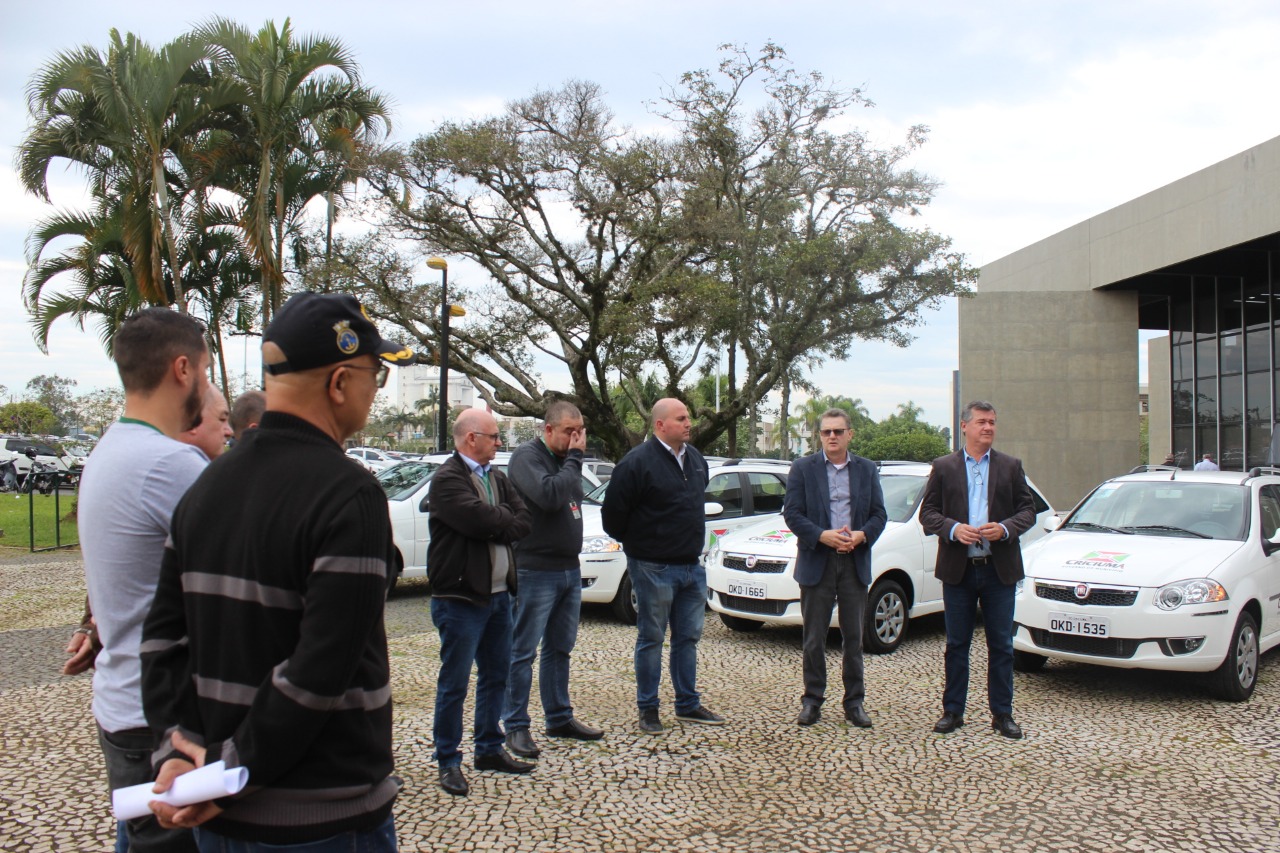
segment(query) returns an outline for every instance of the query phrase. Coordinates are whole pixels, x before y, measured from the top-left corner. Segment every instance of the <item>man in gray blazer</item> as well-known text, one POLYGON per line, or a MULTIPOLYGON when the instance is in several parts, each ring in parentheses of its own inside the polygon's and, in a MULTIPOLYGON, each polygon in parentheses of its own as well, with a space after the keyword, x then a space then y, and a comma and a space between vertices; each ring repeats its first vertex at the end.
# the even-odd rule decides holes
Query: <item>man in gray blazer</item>
POLYGON ((944 735, 962 726, 968 688, 970 647, 980 603, 988 651, 988 696, 993 728, 1006 738, 1022 738, 1022 731, 1012 717, 1013 679, 1013 621, 1016 585, 1024 576, 1019 537, 1035 523, 1035 505, 1019 459, 992 450, 996 427, 996 411, 990 402, 976 401, 966 405, 960 422, 965 444, 961 450, 935 460, 921 501, 920 520, 926 534, 939 536, 935 575, 943 583, 946 641, 943 713, 933 730, 944 735))
POLYGON ((794 462, 789 476, 784 506, 784 518, 799 542, 794 577, 800 586, 803 627, 803 669, 804 691, 798 725, 807 726, 817 723, 825 696, 826 680, 825 643, 833 608, 838 601, 838 618, 843 638, 843 704, 846 720, 861 728, 873 725, 864 708, 862 641, 868 587, 871 581, 871 547, 883 531, 887 518, 877 471, 872 461, 847 453, 852 436, 850 414, 836 407, 822 414, 818 424, 823 450, 794 462))

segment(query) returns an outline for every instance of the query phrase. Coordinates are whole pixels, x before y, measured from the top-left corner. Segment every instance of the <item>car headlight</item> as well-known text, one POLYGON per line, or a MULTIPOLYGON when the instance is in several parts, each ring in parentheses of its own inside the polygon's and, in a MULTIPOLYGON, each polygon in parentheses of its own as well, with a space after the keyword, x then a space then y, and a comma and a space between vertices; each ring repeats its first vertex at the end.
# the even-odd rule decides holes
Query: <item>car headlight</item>
POLYGON ((705 556, 704 565, 708 567, 719 565, 721 558, 721 551, 719 547, 713 547, 705 556))
POLYGON ((592 536, 584 537, 582 548, 582 553, 597 553, 616 552, 622 549, 621 544, 616 540, 606 535, 592 536))
POLYGON ((1218 582, 1208 579, 1191 579, 1168 584, 1158 589, 1155 598, 1155 603, 1162 610, 1171 611, 1185 605, 1224 601, 1228 599, 1227 591, 1218 582))

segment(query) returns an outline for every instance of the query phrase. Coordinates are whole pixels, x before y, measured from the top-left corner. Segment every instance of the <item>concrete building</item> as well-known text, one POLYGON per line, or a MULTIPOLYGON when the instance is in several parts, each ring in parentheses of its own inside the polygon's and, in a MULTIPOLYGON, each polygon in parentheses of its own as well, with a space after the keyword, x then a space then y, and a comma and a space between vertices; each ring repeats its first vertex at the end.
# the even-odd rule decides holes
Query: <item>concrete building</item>
POLYGON ((1028 471, 1056 507, 1068 508, 1100 481, 1146 461, 1162 462, 1170 452, 1186 468, 1207 451, 1228 470, 1267 463, 1279 398, 1276 369, 1280 307, 1276 303, 1280 270, 1280 141, 1277 137, 983 266, 974 296, 960 300, 960 400, 989 399, 999 410, 998 448, 1022 457, 1028 471), (1149 342, 1150 460, 1138 460, 1138 329, 1167 331, 1149 342))
MULTIPOLYGON (((428 398, 439 386, 439 367, 427 365, 410 365, 396 368, 393 373, 396 383, 395 405, 398 409, 412 411, 419 400, 428 398)), ((474 407, 477 397, 476 389, 469 379, 459 371, 451 370, 448 375, 448 404, 450 408, 459 406, 474 407)))

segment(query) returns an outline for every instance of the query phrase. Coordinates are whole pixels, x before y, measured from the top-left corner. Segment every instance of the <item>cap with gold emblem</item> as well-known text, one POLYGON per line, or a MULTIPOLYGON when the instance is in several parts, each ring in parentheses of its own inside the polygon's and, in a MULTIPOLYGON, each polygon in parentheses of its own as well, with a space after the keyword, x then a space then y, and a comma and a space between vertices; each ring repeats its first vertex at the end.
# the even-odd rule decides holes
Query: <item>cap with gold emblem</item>
POLYGON ((309 370, 349 360, 361 355, 372 354, 392 364, 408 364, 414 360, 414 353, 407 346, 384 340, 356 298, 346 294, 321 294, 305 292, 291 297, 278 311, 264 332, 264 343, 273 343, 282 350, 286 360, 265 365, 265 370, 272 375, 309 370))

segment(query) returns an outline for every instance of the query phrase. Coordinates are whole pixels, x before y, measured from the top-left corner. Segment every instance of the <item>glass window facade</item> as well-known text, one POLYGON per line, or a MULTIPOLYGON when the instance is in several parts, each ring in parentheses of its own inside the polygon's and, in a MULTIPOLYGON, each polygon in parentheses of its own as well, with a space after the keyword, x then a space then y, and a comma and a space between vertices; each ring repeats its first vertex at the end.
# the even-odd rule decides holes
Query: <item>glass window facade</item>
POLYGON ((1270 272, 1274 262, 1245 275, 1175 275, 1162 280, 1163 289, 1169 294, 1170 359, 1172 439, 1176 463, 1188 468, 1209 452, 1224 470, 1239 470, 1268 463, 1274 425, 1280 418, 1280 377, 1275 370, 1280 357, 1280 311, 1277 307, 1280 291, 1270 272))

